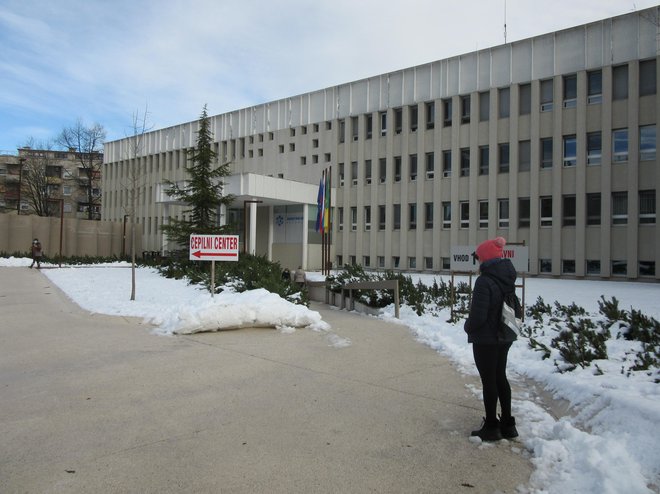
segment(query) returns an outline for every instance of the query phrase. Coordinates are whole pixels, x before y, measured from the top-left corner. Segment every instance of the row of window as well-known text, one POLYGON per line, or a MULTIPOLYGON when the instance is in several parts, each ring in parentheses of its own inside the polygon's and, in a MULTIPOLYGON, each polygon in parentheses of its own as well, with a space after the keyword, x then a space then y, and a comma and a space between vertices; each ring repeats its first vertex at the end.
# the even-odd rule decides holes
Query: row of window
MULTIPOLYGON (((638 272, 640 277, 655 277, 655 261, 638 261, 638 272)), ((589 276, 599 276, 601 273, 601 260, 589 259, 585 261, 585 273, 589 276)), ((627 276, 627 261, 623 260, 612 260, 610 266, 611 272, 613 276, 627 276)), ((377 256, 375 266, 371 265, 371 256, 367 255, 362 256, 362 267, 369 268, 375 267, 380 269, 385 269, 385 256, 377 256)), ((576 261, 573 259, 561 259, 561 270, 562 274, 570 275, 576 273, 576 261)), ((552 259, 539 259, 539 272, 543 274, 552 274, 552 259)), ((407 257, 407 263, 405 267, 408 269, 418 269, 417 257, 407 257)), ((391 267, 394 269, 402 269, 401 260, 401 256, 392 256, 391 261, 391 267)), ((433 270, 433 257, 424 257, 422 269, 433 270)), ((441 257, 441 269, 446 270, 450 269, 450 257, 441 257)), ((348 255, 348 263, 351 265, 357 265, 357 256, 353 255, 348 255)), ((337 255, 336 260, 338 266, 344 266, 344 259, 342 255, 337 255)))
MULTIPOLYGON (((639 96, 656 94, 656 59, 641 61, 639 65, 639 96)), ((628 64, 612 67, 612 99, 618 101, 629 97, 628 64)), ((587 71, 587 104, 600 104, 602 100, 602 70, 587 71)), ((577 107, 577 73, 562 76, 562 107, 567 108, 577 107)), ((540 112, 552 111, 554 104, 554 78, 540 80, 540 112)), ((519 115, 531 114, 531 83, 518 85, 519 115)), ((510 114, 510 87, 498 88, 498 118, 508 118, 510 114)), ((458 99, 460 106, 460 124, 470 123, 473 95, 460 95, 458 99)), ((479 121, 488 121, 490 117, 490 91, 484 91, 477 94, 479 109, 479 121)), ((441 99, 443 126, 447 127, 453 125, 453 98, 441 99)), ((435 102, 427 102, 424 106, 425 110, 424 119, 426 129, 433 129, 435 125, 435 102)), ((419 125, 418 105, 408 106, 409 128, 411 132, 417 132, 419 125)), ((395 134, 401 134, 403 127, 403 108, 398 107, 393 110, 395 134)), ((378 115, 380 136, 386 136, 388 127, 386 111, 380 111, 378 115)), ((365 114, 365 139, 371 139, 373 135, 373 114, 365 114)), ((351 127, 351 139, 356 142, 359 138, 358 116, 350 117, 351 127)), ((340 144, 346 141, 346 121, 340 119, 338 137, 340 144)))
MULTIPOLYGON (((656 159, 656 125, 639 126, 639 161, 652 161, 656 159)), ((629 158, 629 133, 627 128, 612 130, 612 163, 626 163, 629 158)), ((581 145, 586 146, 586 165, 600 165, 602 153, 602 132, 592 132, 587 134, 581 145)), ((564 167, 577 167, 577 155, 578 141, 575 135, 563 136, 562 149, 562 162, 564 167)), ((539 167, 544 169, 553 167, 553 138, 541 138, 539 145, 539 167)), ((518 171, 529 171, 531 166, 531 140, 518 141, 518 171)), ((500 143, 497 150, 498 173, 508 173, 510 169, 510 143, 500 143)), ((478 151, 479 175, 488 175, 490 168, 490 146, 479 146, 478 151)), ((471 153, 469 148, 461 148, 460 153, 460 176, 470 176, 471 153)), ((452 150, 444 150, 442 154, 442 177, 452 177, 452 150)), ((408 174, 410 182, 418 179, 418 154, 410 154, 408 158, 408 174)), ((425 178, 434 179, 435 163, 435 153, 425 153, 425 178)), ((402 178, 402 156, 394 156, 393 161, 394 182, 400 182, 402 178)), ((378 183, 385 183, 387 179, 387 158, 380 158, 378 164, 378 183)), ((372 160, 364 160, 364 182, 367 186, 372 183, 372 160)), ((359 185, 358 161, 351 162, 351 185, 359 185)), ((339 186, 345 186, 345 163, 338 163, 339 186)))
MULTIPOLYGON (((656 224, 656 190, 641 190, 638 195, 639 224, 656 224)), ((628 223, 628 192, 613 192, 611 196, 611 225, 624 225, 628 223)), ((601 225, 601 193, 588 193, 586 197, 586 225, 601 225)), ((561 226, 576 226, 577 207, 575 195, 564 195, 561 199, 561 226)), ((553 227, 553 196, 541 196, 539 200, 539 226, 544 227, 553 227)), ((497 228, 509 228, 510 217, 509 212, 509 199, 497 199, 497 228)), ((518 228, 530 227, 530 198, 518 198, 518 228)), ((478 203, 478 228, 489 228, 489 201, 481 199, 478 203)), ((463 229, 470 227, 470 201, 459 201, 459 227, 463 229)), ((423 203, 423 220, 425 229, 434 229, 434 202, 423 203)), ((408 203, 407 230, 416 230, 418 223, 418 203, 408 203)), ((441 228, 450 229, 452 222, 452 203, 448 201, 441 203, 442 213, 441 228)), ((401 204, 392 204, 392 230, 401 230, 402 222, 401 204)), ((386 230, 387 206, 379 204, 376 211, 379 231, 386 230)), ((363 226, 365 231, 370 231, 372 227, 372 206, 363 206, 363 226)), ((350 231, 358 231, 358 207, 350 207, 350 231)), ((338 229, 343 232, 345 220, 343 207, 338 207, 338 229)))

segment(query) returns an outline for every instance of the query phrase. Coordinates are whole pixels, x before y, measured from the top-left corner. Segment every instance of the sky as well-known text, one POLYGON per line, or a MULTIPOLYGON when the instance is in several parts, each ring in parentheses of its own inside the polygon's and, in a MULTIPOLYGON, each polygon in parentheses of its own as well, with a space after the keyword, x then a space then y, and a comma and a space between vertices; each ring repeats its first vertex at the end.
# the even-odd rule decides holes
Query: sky
MULTIPOLYGON (((516 491, 522 493, 564 494, 571 492, 586 494, 653 494, 660 485, 660 449, 656 446, 660 431, 660 385, 654 381, 660 377, 660 371, 622 373, 621 368, 631 366, 631 355, 640 348, 634 343, 614 336, 621 330, 616 321, 610 328, 613 337, 607 341, 608 360, 598 360, 595 365, 565 373, 556 372, 557 349, 547 360, 530 348, 523 337, 513 344, 508 358, 508 373, 513 385, 512 407, 520 437, 510 445, 513 451, 530 459, 533 471, 528 483, 516 491), (547 395, 571 404, 568 414, 552 410, 547 395), (529 383, 531 379, 544 389, 547 396, 542 398, 529 383)), ((152 268, 136 268, 136 301, 129 301, 131 273, 128 262, 102 266, 49 269, 41 271, 82 308, 95 313, 140 317, 151 323, 153 337, 174 337, 178 334, 241 327, 274 327, 284 339, 297 331, 314 331, 338 352, 354 344, 324 320, 319 312, 294 304, 262 289, 239 293, 226 289, 212 298, 208 292, 185 281, 163 278, 152 268)), ((546 303, 578 304, 590 313, 585 317, 598 321, 598 300, 602 294, 608 300, 616 295, 622 309, 636 308, 647 316, 660 320, 660 284, 646 283, 528 278, 526 282, 526 300, 534 301, 540 295, 546 303)), ((402 306, 400 321, 410 329, 411 337, 439 352, 438 358, 449 358, 458 372, 476 376, 471 348, 462 329, 463 322, 449 324, 449 309, 443 309, 436 317, 426 313, 419 317, 410 307, 402 306)), ((29 258, 0 258, 0 269, 27 269, 31 262, 29 258)), ((536 338, 547 346, 557 331, 547 316, 536 338)), ((382 310, 378 317, 387 321, 394 318, 394 305, 382 310)), ((413 278, 429 285, 439 276, 414 274, 413 278)), ((474 448, 498 447, 466 436, 474 448)), ((481 388, 467 383, 468 391, 481 401, 481 388)), ((324 279, 319 273, 307 273, 309 280, 324 279)))
POLYGON ((505 18, 510 42, 654 6, 655 0, 554 0, 551 15, 540 15, 538 3, 530 0, 465 0, 457 3, 444 0, 317 0, 0 0, 0 152, 13 153, 31 140, 35 144, 47 144, 80 119, 87 127, 99 122, 106 129, 108 142, 133 134, 133 115, 147 116, 147 128, 158 129, 198 119, 205 104, 210 116, 503 44, 505 18))

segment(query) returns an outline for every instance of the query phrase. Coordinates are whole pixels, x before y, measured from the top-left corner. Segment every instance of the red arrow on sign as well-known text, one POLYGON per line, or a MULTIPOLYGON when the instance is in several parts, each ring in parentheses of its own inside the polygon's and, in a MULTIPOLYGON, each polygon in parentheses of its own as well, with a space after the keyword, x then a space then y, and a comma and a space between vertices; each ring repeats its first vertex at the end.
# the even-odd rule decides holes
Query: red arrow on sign
POLYGON ((192 253, 192 255, 198 258, 205 256, 226 257, 237 257, 237 253, 225 253, 207 252, 197 251, 192 253))

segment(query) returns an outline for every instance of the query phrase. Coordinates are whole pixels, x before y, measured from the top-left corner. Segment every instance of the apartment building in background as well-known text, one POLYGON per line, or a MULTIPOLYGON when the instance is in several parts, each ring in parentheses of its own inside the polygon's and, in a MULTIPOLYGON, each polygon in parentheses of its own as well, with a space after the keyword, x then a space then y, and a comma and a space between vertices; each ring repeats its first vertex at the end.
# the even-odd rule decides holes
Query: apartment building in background
POLYGON ((0 155, 0 212, 22 214, 38 214, 42 216, 60 216, 62 210, 65 218, 89 219, 91 210, 91 219, 101 220, 101 180, 100 171, 103 158, 103 153, 94 153, 91 160, 86 158, 85 163, 95 163, 92 171, 81 164, 79 154, 74 150, 63 151, 59 150, 42 150, 26 147, 18 149, 16 153, 8 153, 0 155), (89 191, 91 187, 91 202, 89 191))
MULTIPOLYGON (((225 190, 237 198, 223 214, 223 222, 234 225, 246 251, 264 255, 285 265, 320 269, 320 236, 314 229, 318 185, 322 170, 330 169, 333 190, 332 257, 334 265, 359 264, 369 269, 439 272, 449 270, 452 246, 473 245, 498 235, 529 247, 529 274, 534 275, 622 279, 657 280, 660 251, 656 209, 660 179, 657 144, 659 30, 657 7, 546 34, 210 117, 219 162, 230 162, 232 173, 225 190)), ((164 180, 184 181, 188 150, 195 146, 197 121, 147 133, 140 156, 131 156, 131 138, 106 143, 104 154, 102 219, 121 221, 129 195, 124 185, 132 170, 139 170, 140 179, 137 217, 147 250, 174 250, 159 228, 171 218, 184 216, 184 207, 171 201, 164 191, 164 180)))

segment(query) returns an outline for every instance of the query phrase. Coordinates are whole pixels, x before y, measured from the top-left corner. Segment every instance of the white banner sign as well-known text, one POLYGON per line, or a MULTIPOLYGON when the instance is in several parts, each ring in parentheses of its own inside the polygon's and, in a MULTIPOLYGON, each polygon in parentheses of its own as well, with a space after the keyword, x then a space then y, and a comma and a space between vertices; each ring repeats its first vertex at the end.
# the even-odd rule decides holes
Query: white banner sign
MULTIPOLYGON (((477 272, 479 268, 479 262, 476 258, 475 251, 477 246, 454 246, 451 248, 450 267, 451 271, 477 272)), ((528 272, 529 250, 528 246, 514 245, 506 245, 503 249, 503 257, 511 260, 517 272, 522 273, 528 272)))
POLYGON ((190 249, 189 259, 193 260, 238 261, 239 247, 239 235, 205 235, 191 234, 189 247, 190 249))

